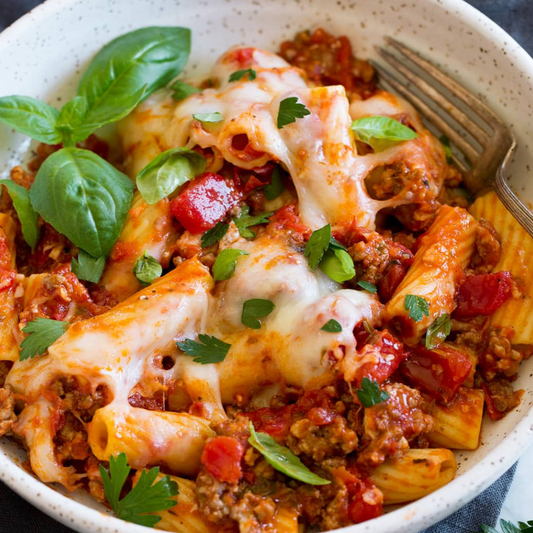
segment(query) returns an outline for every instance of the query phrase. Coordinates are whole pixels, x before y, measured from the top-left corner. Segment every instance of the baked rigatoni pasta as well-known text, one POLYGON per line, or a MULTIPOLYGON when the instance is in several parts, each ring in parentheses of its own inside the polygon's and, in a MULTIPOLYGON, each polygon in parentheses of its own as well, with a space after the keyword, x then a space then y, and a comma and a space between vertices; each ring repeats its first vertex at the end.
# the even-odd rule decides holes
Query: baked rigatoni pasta
POLYGON ((3 197, 0 212, 0 397, 2 416, 0 433, 25 444, 31 469, 44 482, 58 482, 68 490, 86 490, 124 520, 179 533, 299 533, 303 530, 332 530, 380 517, 384 506, 417 500, 451 482, 458 468, 452 450, 475 450, 481 441, 483 412, 498 420, 520 402, 512 384, 521 360, 531 354, 531 328, 526 319, 531 300, 531 277, 520 258, 529 252, 530 241, 492 193, 469 204, 459 171, 447 161, 445 147, 422 124, 415 109, 399 97, 377 88, 372 66, 354 57, 348 39, 317 30, 283 43, 278 53, 240 45, 223 53, 205 80, 192 84, 178 78, 191 46, 187 28, 143 28, 111 42, 92 62, 81 80, 77 99, 66 104, 28 171, 13 171, 19 197, 3 197), (91 134, 104 124, 118 121, 116 143, 108 144, 91 134), (130 63, 114 56, 134 43, 143 59, 130 63), (102 78, 113 89, 102 93, 102 78))

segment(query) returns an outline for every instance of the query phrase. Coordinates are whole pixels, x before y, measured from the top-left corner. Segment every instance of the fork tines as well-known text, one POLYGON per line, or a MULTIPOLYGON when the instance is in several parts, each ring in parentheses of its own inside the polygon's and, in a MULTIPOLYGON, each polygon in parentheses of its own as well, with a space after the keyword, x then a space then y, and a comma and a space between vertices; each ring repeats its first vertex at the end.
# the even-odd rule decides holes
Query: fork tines
MULTIPOLYGON (((379 54, 394 71, 396 76, 378 64, 372 62, 382 79, 398 93, 411 103, 458 148, 472 165, 481 159, 485 159, 482 155, 498 141, 502 131, 507 132, 507 127, 486 105, 451 78, 409 48, 392 38, 386 37, 386 43, 395 50, 396 56, 383 48, 378 48, 379 54), (443 89, 459 101, 467 109, 478 117, 470 116, 443 94, 443 89), (406 79, 410 87, 399 81, 398 73, 406 79), (423 78, 413 70, 412 64, 425 76, 423 78), (441 109, 441 113, 437 112, 428 102, 441 109), (423 98, 413 91, 412 87, 416 88, 423 98), (463 130, 458 132, 457 124, 463 130)), ((467 172, 466 166, 456 158, 456 163, 463 172, 467 172)), ((509 148, 508 143, 504 141, 505 149, 509 148)))

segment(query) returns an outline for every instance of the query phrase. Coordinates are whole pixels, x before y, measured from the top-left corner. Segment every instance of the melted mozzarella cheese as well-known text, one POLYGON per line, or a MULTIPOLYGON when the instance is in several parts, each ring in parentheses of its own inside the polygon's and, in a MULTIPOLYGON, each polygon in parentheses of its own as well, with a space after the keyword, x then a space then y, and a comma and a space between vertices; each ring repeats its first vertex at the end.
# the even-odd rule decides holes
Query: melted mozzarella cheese
POLYGON ((218 285, 212 321, 208 324, 208 331, 232 345, 226 358, 219 366, 221 395, 224 403, 231 403, 238 394, 245 396, 280 380, 288 384, 308 388, 318 387, 333 380, 333 366, 347 354, 355 356, 356 345, 353 328, 364 319, 373 324, 378 323, 381 306, 376 297, 366 292, 342 289, 319 270, 312 271, 301 251, 294 248, 280 237, 265 233, 252 242, 233 241, 231 247, 246 250, 249 254, 238 259, 234 277, 218 285), (244 302, 252 298, 268 299, 276 305, 274 311, 263 319, 260 330, 247 329, 240 321, 244 302), (322 326, 332 318, 338 321, 344 329, 338 333, 321 331, 322 326))
POLYGON ((242 168, 251 169, 272 160, 281 162, 290 173, 298 194, 300 214, 303 222, 314 230, 328 223, 337 224, 355 222, 359 225, 373 229, 376 215, 380 210, 413 202, 414 195, 410 183, 404 184, 402 191, 389 199, 380 201, 370 197, 364 182, 376 168, 404 161, 410 168, 422 168, 428 179, 427 194, 435 198, 443 182, 445 163, 442 148, 422 125, 414 109, 404 101, 384 91, 366 100, 349 104, 343 86, 308 88, 299 70, 274 54, 254 49, 252 65, 257 71, 257 78, 252 81, 229 82, 230 74, 236 70, 234 49, 223 55, 213 69, 214 88, 205 90, 177 103, 161 94, 149 99, 124 121, 121 130, 130 173, 135 174, 162 150, 184 145, 215 149, 228 161, 242 168), (350 126, 353 119, 376 114, 397 117, 406 116, 419 134, 417 139, 399 144, 381 152, 364 155, 357 155, 350 126), (310 111, 309 115, 279 129, 277 123, 280 102, 294 96, 310 111), (203 123, 193 118, 194 114, 219 112, 224 119, 218 123, 203 123), (253 151, 236 149, 233 145, 235 135, 245 135, 253 151))

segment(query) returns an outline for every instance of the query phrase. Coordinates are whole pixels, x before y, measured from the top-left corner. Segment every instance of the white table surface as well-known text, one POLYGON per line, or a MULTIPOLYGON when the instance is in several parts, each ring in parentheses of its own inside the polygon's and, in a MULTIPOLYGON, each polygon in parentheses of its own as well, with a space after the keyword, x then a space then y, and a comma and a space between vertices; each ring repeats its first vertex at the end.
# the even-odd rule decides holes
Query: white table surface
POLYGON ((519 521, 525 522, 533 519, 533 444, 522 457, 519 462, 515 477, 503 506, 500 517, 510 521, 516 524, 519 521))

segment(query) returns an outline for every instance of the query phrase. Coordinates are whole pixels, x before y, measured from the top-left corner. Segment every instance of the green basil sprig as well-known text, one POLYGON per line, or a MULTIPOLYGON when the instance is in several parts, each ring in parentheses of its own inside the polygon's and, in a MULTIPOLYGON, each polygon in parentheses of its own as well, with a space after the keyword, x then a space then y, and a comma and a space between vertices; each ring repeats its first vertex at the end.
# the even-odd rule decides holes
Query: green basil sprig
MULTIPOLYGON (((41 142, 49 144, 63 143, 65 147, 48 158, 42 166, 31 189, 29 197, 34 210, 57 230, 90 255, 98 268, 86 274, 93 279, 102 265, 100 258, 108 254, 120 232, 131 202, 133 185, 129 179, 96 154, 72 147, 100 127, 123 118, 140 102, 156 90, 166 85, 181 72, 187 61, 190 51, 190 29, 175 27, 147 27, 128 33, 113 40, 97 54, 82 77, 76 97, 65 104, 60 111, 31 97, 23 96, 11 96, 0 98, 0 121, 41 142)), ((19 192, 18 206, 14 203, 22 223, 24 236, 30 245, 36 242, 36 217, 24 202, 24 196, 19 192)), ((151 167, 149 177, 157 182, 156 193, 165 195, 167 189, 176 187, 176 176, 163 164, 156 171, 151 167)), ((79 272, 85 269, 79 264, 74 263, 79 272)))
POLYGON ((108 43, 95 57, 81 79, 78 94, 87 100, 87 111, 84 121, 86 125, 95 129, 124 117, 141 101, 157 90, 165 86, 182 71, 189 57, 191 33, 189 29, 177 27, 146 27, 123 35, 108 43))
POLYGON ((407 294, 404 300, 404 308, 409 314, 409 318, 416 322, 419 322, 423 320, 424 315, 429 317, 429 302, 423 297, 407 294))
POLYGON ((12 201, 20 222, 24 239, 31 248, 35 247, 39 236, 38 217, 30 202, 29 191, 23 187, 10 180, 0 180, 0 184, 6 186, 9 195, 12 201))
POLYGON ((154 204, 167 196, 173 192, 179 187, 199 174, 204 173, 206 166, 206 159, 196 152, 185 148, 173 148, 160 154, 145 167, 138 175, 136 181, 137 187, 144 200, 149 204, 154 204))
POLYGON ((371 116, 356 120, 352 123, 351 128, 355 133, 358 139, 363 142, 370 145, 376 151, 383 150, 399 142, 411 140, 419 136, 417 133, 400 122, 389 117, 381 116, 371 116))
POLYGON ((17 96, 13 95, 0 98, 0 121, 4 123, 23 134, 27 135, 40 142, 48 144, 59 144, 62 140, 62 136, 56 129, 56 123, 59 116, 59 111, 53 107, 36 99, 26 96, 17 96))
POLYGON ((322 478, 315 474, 306 467, 297 456, 292 453, 289 449, 280 445, 269 435, 265 433, 256 433, 250 421, 249 428, 251 435, 248 440, 249 444, 262 454, 265 459, 273 468, 294 479, 313 485, 324 485, 329 484, 332 482, 322 478))
POLYGON ((108 255, 120 233, 132 200, 134 186, 131 180, 93 152, 76 148, 65 148, 50 155, 40 168, 30 191, 30 200, 35 210, 60 233, 64 235, 77 246, 96 258, 108 255))

